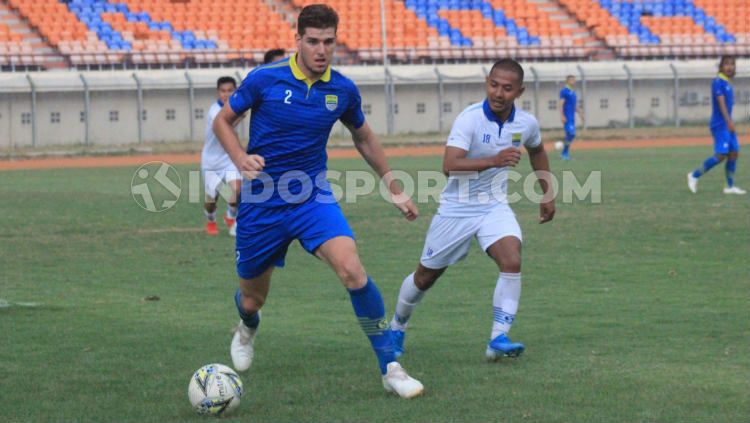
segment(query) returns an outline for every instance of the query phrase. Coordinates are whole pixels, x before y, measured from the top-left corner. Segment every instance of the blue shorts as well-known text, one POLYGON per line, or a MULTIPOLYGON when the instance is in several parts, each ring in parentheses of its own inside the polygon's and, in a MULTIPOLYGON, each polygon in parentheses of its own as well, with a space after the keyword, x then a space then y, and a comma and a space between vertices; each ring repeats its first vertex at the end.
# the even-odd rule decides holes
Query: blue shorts
POLYGON ((576 135, 576 132, 575 123, 567 123, 564 125, 565 135, 565 140, 569 142, 573 141, 576 135))
POLYGON ((240 278, 249 279, 259 276, 272 266, 283 267, 286 254, 290 243, 297 239, 305 250, 312 254, 325 242, 336 237, 345 236, 354 239, 354 236, 337 202, 325 203, 312 200, 302 204, 282 207, 260 207, 251 203, 240 203, 239 212, 237 219, 236 256, 237 273, 240 278))
POLYGON ((712 128, 711 130, 714 140, 714 153, 725 155, 731 152, 738 152, 740 148, 736 133, 729 132, 728 128, 712 128))

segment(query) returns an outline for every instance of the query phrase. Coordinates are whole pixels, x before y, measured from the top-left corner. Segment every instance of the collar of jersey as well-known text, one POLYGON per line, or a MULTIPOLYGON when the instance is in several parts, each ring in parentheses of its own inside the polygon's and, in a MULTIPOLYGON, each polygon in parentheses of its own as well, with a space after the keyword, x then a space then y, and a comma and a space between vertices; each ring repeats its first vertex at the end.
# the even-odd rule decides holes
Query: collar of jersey
MULTIPOLYGON (((307 85, 308 89, 313 85, 313 81, 309 80, 299 67, 296 62, 297 56, 296 52, 289 60, 289 65, 294 76, 297 80, 304 81, 307 85)), ((329 82, 331 78, 331 69, 329 65, 319 80, 323 82, 329 82)))
POLYGON ((223 108, 224 104, 219 98, 217 101, 217 103, 218 105, 223 108))
POLYGON ((574 91, 574 87, 570 85, 567 85, 566 83, 566 87, 572 91, 573 89, 574 91))
POLYGON ((728 82, 732 81, 731 80, 731 78, 724 74, 725 73, 719 72, 718 75, 719 78, 728 82))
POLYGON ((501 121, 494 113, 490 108, 489 103, 487 99, 483 103, 483 109, 484 113, 488 120, 495 122, 502 128, 504 123, 509 123, 514 121, 515 111, 515 105, 512 105, 511 112, 506 122, 501 121))

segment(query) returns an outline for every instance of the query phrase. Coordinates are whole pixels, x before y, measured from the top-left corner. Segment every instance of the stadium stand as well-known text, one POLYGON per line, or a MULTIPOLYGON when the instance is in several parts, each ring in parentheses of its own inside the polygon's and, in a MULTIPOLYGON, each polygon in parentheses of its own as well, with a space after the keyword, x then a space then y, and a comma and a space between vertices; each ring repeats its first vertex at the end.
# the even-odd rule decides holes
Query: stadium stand
MULTIPOLYGON (((448 62, 491 59, 502 56, 539 60, 657 57, 708 57, 723 53, 750 55, 750 3, 746 0, 384 0, 389 58, 395 62, 448 62)), ((56 56, 72 67, 134 67, 197 66, 218 64, 259 63, 268 48, 294 49, 295 16, 303 6, 323 0, 95 0, 0 0, 0 66, 7 66, 12 61, 17 64, 54 66, 56 56), (17 17, 31 34, 15 32, 15 24, 3 23, 17 17), (35 37, 41 42, 28 42, 35 37)), ((382 58, 380 0, 327 0, 341 14, 340 39, 342 61, 347 63, 380 62, 382 58)))

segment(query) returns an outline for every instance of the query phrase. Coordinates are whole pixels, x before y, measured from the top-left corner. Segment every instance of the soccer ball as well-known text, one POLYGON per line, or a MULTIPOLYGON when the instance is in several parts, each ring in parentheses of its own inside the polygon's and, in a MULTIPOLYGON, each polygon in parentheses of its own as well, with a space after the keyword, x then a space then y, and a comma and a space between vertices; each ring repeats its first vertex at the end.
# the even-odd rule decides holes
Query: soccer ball
POLYGON ((564 143, 562 141, 558 141, 554 143, 555 149, 555 150, 560 151, 564 148, 564 143))
POLYGON ((188 397, 195 411, 200 414, 217 416, 229 413, 239 405, 243 389, 242 381, 234 370, 222 364, 208 364, 197 370, 193 375, 189 383, 188 392, 188 397))

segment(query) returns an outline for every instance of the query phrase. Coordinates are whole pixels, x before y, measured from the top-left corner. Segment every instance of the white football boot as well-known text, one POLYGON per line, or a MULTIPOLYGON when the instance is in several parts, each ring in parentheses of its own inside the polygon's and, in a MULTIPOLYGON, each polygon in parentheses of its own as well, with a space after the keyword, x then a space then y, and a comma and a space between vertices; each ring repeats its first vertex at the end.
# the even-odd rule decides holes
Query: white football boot
POLYGON ((236 330, 231 343, 231 356, 235 370, 240 372, 248 370, 251 365, 254 353, 253 345, 257 329, 248 328, 241 320, 236 330))
POLYGON ((734 187, 726 187, 723 189, 723 193, 726 194, 736 194, 741 195, 746 194, 746 191, 736 186, 732 186, 734 187))
POLYGON ((421 395, 424 390, 422 383, 415 379, 409 376, 399 363, 395 361, 387 364, 387 372, 382 378, 383 386, 387 392, 396 394, 403 398, 409 399, 421 395))
POLYGON ((697 193, 697 188, 698 178, 695 178, 692 173, 694 172, 691 172, 687 174, 687 182, 689 190, 693 193, 697 193))

